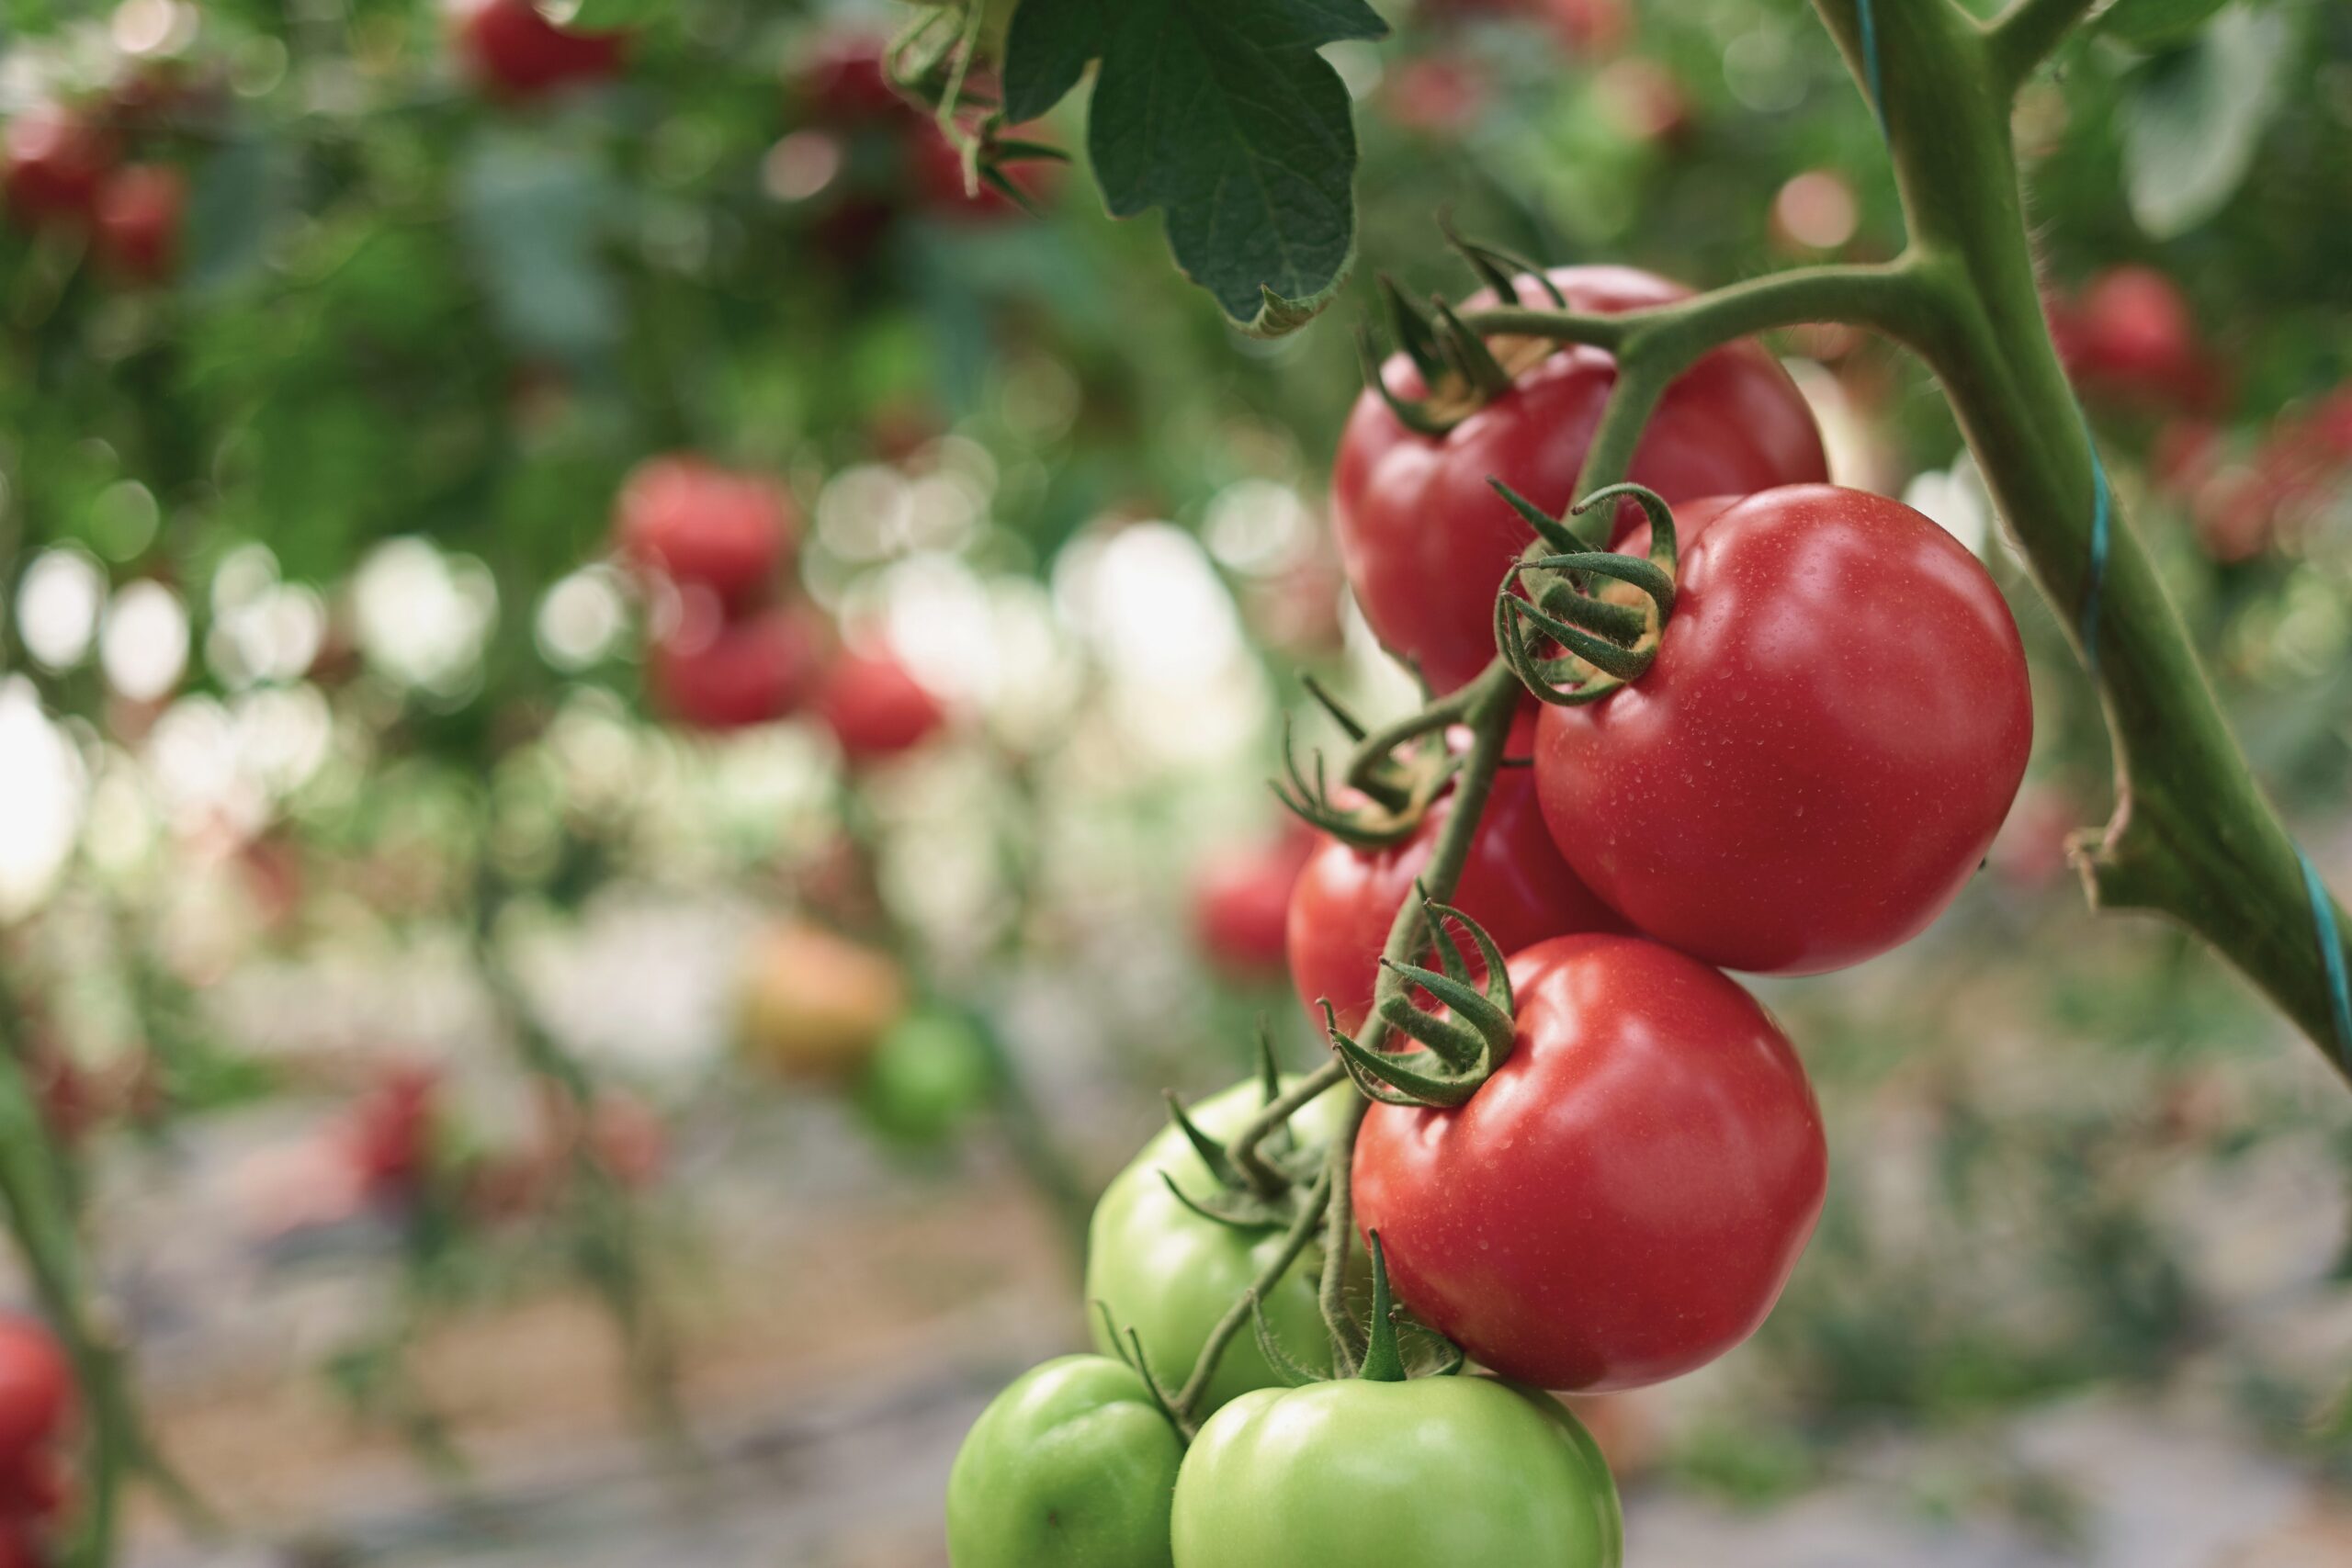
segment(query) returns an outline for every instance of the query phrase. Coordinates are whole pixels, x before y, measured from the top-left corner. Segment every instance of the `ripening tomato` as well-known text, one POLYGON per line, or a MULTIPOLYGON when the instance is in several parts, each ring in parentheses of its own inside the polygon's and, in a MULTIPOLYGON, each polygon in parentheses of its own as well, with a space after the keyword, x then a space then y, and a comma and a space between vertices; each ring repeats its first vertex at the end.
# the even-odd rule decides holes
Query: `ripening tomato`
POLYGON ((1259 979, 1280 973, 1284 961, 1286 923, 1295 886, 1314 848, 1317 837, 1295 823, 1272 841, 1230 848, 1206 857, 1196 869, 1191 890, 1193 923, 1198 945, 1217 969, 1238 979, 1259 979))
POLYGON ((909 994, 899 966, 888 954, 807 922, 786 921, 763 932, 751 948, 742 984, 741 1023, 743 1046, 756 1064, 785 1078, 842 1081, 863 1069, 878 1043, 906 1010, 909 994))
POLYGON ((57 1433, 73 1404, 74 1382, 72 1370, 53 1334, 45 1324, 27 1314, 0 1314, 0 1459, 15 1461, 57 1433))
POLYGON ((1170 1568, 1169 1511, 1184 1450, 1182 1440, 1136 1371, 1109 1357, 1077 1355, 1048 1361, 1019 1378, 986 1407, 957 1453, 948 1483, 946 1531, 951 1568, 1170 1568))
POLYGON ((1250 1393, 1225 1407, 1198 1432, 1178 1473, 1170 1523, 1175 1568, 1617 1568, 1623 1560, 1623 1523, 1615 1485, 1595 1442, 1570 1413, 1543 1393, 1477 1376, 1441 1376, 1386 1382, 1350 1379, 1250 1393))
POLYGON ((1509 959, 1518 1021, 1513 1050, 1464 1106, 1449 1110, 1374 1104, 1360 1133, 1353 1168, 1357 1223, 1380 1235, 1396 1296, 1483 1366, 1513 1379, 1555 1390, 1624 1389, 1686 1373, 1742 1342, 1766 1317, 1808 1240, 1826 1194, 1826 1156, 1821 1121, 1803 1067, 1772 1018, 1735 982, 1695 960, 1640 938, 1583 934, 1546 941, 1509 959))
POLYGON ((852 762, 872 762, 915 750, 941 728, 946 716, 938 699, 888 649, 870 653, 844 652, 831 661, 820 681, 814 701, 816 712, 852 762))
MULTIPOLYGON (((1104 1306, 1122 1331, 1134 1331, 1155 1374, 1182 1384, 1218 1320, 1279 1252, 1283 1239, 1276 1228, 1250 1233, 1204 1217, 1176 1198, 1170 1182, 1198 1198, 1214 1191, 1212 1174, 1179 1128, 1165 1127, 1106 1188, 1091 1218, 1083 1298, 1104 1306)), ((1278 1341, 1291 1355, 1318 1371, 1329 1367, 1329 1342, 1317 1296, 1321 1266, 1320 1247, 1312 1243, 1262 1303, 1278 1341)), ((1280 1381, 1251 1335, 1244 1332, 1226 1349, 1201 1408, 1204 1414, 1252 1389, 1272 1386, 1280 1381)), ((1191 1120, 1212 1138, 1232 1138, 1265 1103, 1261 1085, 1251 1080, 1190 1108, 1191 1120)), ((1337 1130, 1351 1091, 1342 1086, 1317 1099, 1293 1118, 1292 1125, 1303 1141, 1328 1142, 1337 1130)), ((1089 1314, 1097 1349, 1114 1352, 1098 1312, 1089 1314)))
MULTIPOLYGON (((1382 953, 1396 916, 1427 866, 1452 807, 1451 795, 1436 802, 1415 836, 1398 846, 1365 851, 1324 835, 1293 891, 1286 921, 1288 968, 1301 1001, 1319 1024, 1321 999, 1329 998, 1340 1028, 1353 1033, 1369 1015, 1382 953)), ((1580 931, 1623 930, 1623 922, 1569 869, 1545 831, 1532 775, 1522 767, 1499 769, 1453 897, 1446 901, 1478 921, 1506 954, 1548 937, 1580 931)), ((1527 757, 1529 742, 1515 737, 1509 754, 1527 757)), ((1481 973, 1474 948, 1467 954, 1474 975, 1481 973)))
POLYGON ((23 220, 33 224, 89 219, 101 184, 116 160, 112 140, 86 118, 60 104, 43 103, 27 109, 8 123, 6 139, 6 186, 10 208, 23 220))
POLYGON ((441 1085, 438 1070, 424 1065, 400 1065, 388 1069, 354 1106, 343 1128, 344 1149, 365 1196, 372 1201, 395 1202, 413 1198, 427 1175, 432 1161, 434 1128, 438 1116, 441 1085))
POLYGON ((1977 559, 1928 518, 1888 498, 1826 486, 1798 486, 1750 495, 1714 518, 1683 558, 1676 608, 1647 673, 1593 704, 1544 708, 1535 748, 1536 789, 1551 835, 1577 875, 1635 929, 1713 964, 1759 973, 1814 974, 1858 963, 1915 936, 1943 909, 1979 864, 2018 788, 2031 742, 2032 711, 2023 648, 2005 600, 1977 559))
POLYGON ((2211 375, 2188 302, 2177 284, 2161 272, 2140 265, 2113 267, 2092 278, 2071 314, 2070 341, 2074 350, 2073 367, 2088 384, 2125 398, 2166 404, 2200 405, 2208 400, 2211 375))
POLYGON ((169 276, 176 265, 187 189, 185 175, 167 165, 131 164, 110 175, 97 192, 95 217, 96 249, 102 261, 120 275, 140 282, 159 283, 169 276))
POLYGON ((0 1518, 0 1568, 47 1568, 48 1559, 37 1538, 36 1532, 28 1522, 0 1518))
POLYGON ((896 119, 912 111, 912 106, 892 87, 887 76, 887 40, 877 35, 847 31, 822 40, 795 74, 794 86, 809 121, 836 129, 872 121, 896 119))
POLYGON ((0 1457, 0 1528, 22 1521, 47 1521, 62 1511, 73 1490, 64 1462, 51 1448, 40 1446, 17 1453, 0 1457))
POLYGON ((712 613, 688 612, 678 628, 652 647, 649 660, 649 681, 659 707, 681 724, 704 730, 723 731, 772 722, 794 713, 805 698, 818 659, 815 637, 801 616, 786 609, 769 609, 732 621, 712 613))
POLYGON ((608 79, 620 73, 628 41, 627 33, 573 31, 557 26, 539 12, 533 0, 465 0, 457 13, 457 39, 468 71, 484 89, 514 101, 535 98, 564 87, 608 79))
POLYGON ((728 468, 691 452, 648 458, 630 471, 615 500, 614 534, 618 551, 642 570, 657 572, 680 584, 707 587, 726 604, 738 608, 764 601, 791 556, 797 537, 797 513, 784 486, 766 475, 728 468))
MULTIPOLYGON (((1492 606, 1504 572, 1534 535, 1487 483, 1496 476, 1555 516, 1574 500, 1576 481, 1615 376, 1613 358, 1599 349, 1495 341, 1505 365, 1522 365, 1513 389, 1436 438, 1409 432, 1369 388, 1360 396, 1340 441, 1332 480, 1333 524, 1346 573, 1368 624, 1390 650, 1413 662, 1441 694, 1466 683, 1495 657, 1492 606)), ((1637 447, 1630 476, 1672 502, 1826 479, 1826 458, 1812 415, 1793 383, 1760 345, 1738 343, 1705 355, 1668 389, 1637 447)), ((1670 303, 1690 291, 1664 278, 1623 267, 1574 267, 1550 273, 1573 310, 1609 314, 1670 303)), ((1427 391, 1408 358, 1399 353, 1383 368, 1388 386, 1404 397, 1419 398, 1427 391)), ((1640 513, 1629 502, 1621 511, 1621 529, 1633 527, 1640 513)), ((1549 302, 1531 281, 1520 288, 1529 304, 1549 302)), ((1468 310, 1494 302, 1483 293, 1464 303, 1468 310)))

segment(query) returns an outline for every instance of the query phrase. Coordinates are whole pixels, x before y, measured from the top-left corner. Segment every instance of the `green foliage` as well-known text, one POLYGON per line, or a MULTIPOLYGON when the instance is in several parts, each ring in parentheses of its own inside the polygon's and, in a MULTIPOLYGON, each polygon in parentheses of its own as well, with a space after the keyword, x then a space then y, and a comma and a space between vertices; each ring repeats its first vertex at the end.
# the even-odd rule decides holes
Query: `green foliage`
POLYGON ((1359 0, 1135 0, 1112 7, 1089 0, 1025 0, 1013 17, 1005 72, 1006 111, 1015 121, 1037 117, 1074 88, 1089 60, 1102 62, 1091 108, 1090 152, 1109 209, 1122 218, 1162 206, 1176 263, 1212 293, 1228 314, 1266 336, 1295 330, 1327 305, 1353 262, 1355 147, 1346 88, 1317 51, 1329 42, 1380 38, 1386 26, 1359 0))

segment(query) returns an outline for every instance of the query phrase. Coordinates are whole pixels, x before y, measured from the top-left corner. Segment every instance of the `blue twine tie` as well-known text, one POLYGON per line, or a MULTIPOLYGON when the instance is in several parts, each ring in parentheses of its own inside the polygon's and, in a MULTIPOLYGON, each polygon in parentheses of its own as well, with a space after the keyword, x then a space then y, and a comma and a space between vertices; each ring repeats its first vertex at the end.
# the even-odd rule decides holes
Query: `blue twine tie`
POLYGON ((2352 1066, 2352 978, 2348 976, 2332 898, 2315 865, 2307 854, 2298 850, 2307 892, 2312 905, 2325 972, 2338 1050, 2348 1066, 2352 1066))
POLYGON ((1883 136, 1888 131, 1882 88, 1882 73, 1872 0, 1857 0, 1860 39, 1869 97, 1883 136))
POLYGON ((2078 624, 2079 636, 2089 671, 2096 677, 2099 664, 2099 618, 2104 579, 2109 559, 2111 527, 2112 501, 2109 481, 2095 440, 2091 438, 2086 421, 2085 435, 2094 475, 2094 510, 2090 537, 2087 578, 2078 624))

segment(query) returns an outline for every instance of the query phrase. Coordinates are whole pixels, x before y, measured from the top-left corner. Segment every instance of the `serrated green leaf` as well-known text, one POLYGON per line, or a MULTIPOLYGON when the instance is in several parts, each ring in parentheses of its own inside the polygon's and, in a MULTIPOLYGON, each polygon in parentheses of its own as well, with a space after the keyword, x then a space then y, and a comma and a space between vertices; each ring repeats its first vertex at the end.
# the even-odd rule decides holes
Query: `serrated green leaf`
POLYGON ((1355 144, 1346 88, 1317 50, 1332 42, 1381 37, 1386 25, 1360 0, 1125 0, 1114 7, 1094 0, 1023 0, 1012 23, 1005 73, 1007 115, 1017 121, 1041 114, 1076 85, 1090 60, 1101 62, 1090 115, 1089 152, 1109 210, 1121 218, 1161 207, 1177 264, 1247 329, 1268 336, 1295 329, 1329 302, 1353 259, 1355 144))
POLYGON ((2098 18, 2103 33, 2143 52, 2174 48, 2186 42, 2232 0, 2116 0, 2098 18))
POLYGON ((2184 233, 2212 217, 2228 202, 2252 164, 2262 133, 2278 107, 2277 79, 2288 55, 2292 32, 2287 17, 2276 12, 2240 9, 2224 13, 2188 45, 2149 61, 2132 80, 2122 111, 2122 152, 2128 197, 2135 219, 2147 234, 2162 240, 2184 233))

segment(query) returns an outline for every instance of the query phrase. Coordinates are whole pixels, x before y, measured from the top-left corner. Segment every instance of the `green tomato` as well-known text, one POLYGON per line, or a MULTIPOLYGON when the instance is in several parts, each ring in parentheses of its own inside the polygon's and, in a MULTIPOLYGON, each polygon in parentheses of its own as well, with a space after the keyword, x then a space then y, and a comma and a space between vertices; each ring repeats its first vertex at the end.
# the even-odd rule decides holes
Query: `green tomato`
POLYGON ((935 1145, 948 1137, 965 1119, 987 1102, 994 1083, 994 1067, 986 1047, 967 1021, 949 1013, 925 1012, 903 1020, 884 1037, 868 1065, 858 1093, 858 1104, 871 1125, 888 1137, 913 1145, 935 1145))
POLYGON ((1615 1486, 1596 1444, 1569 1413, 1547 1394, 1483 1377, 1457 1376, 1385 1382, 1358 1379, 1247 1393, 1201 1428, 1180 1471, 1171 1524, 1175 1568, 1296 1568, 1324 1562, 1355 1568, 1460 1568, 1470 1563, 1533 1568, 1617 1568, 1623 1560, 1623 1525, 1615 1486))
MULTIPOLYGON (((1191 1195, 1204 1197, 1216 1190, 1212 1175, 1181 1131, 1171 1125, 1154 1137, 1106 1189, 1091 1217, 1085 1281, 1086 1300, 1103 1304, 1121 1331, 1132 1330, 1140 1339, 1146 1362, 1166 1387, 1182 1383, 1214 1326, 1282 1248, 1279 1230, 1247 1233, 1201 1217, 1173 1196, 1162 1172, 1191 1195)), ((1317 1299, 1322 1252, 1312 1244, 1262 1304, 1278 1343, 1304 1366, 1327 1374, 1330 1369, 1329 1342, 1317 1299)), ((1282 1383, 1247 1330, 1229 1343, 1198 1412, 1204 1416, 1245 1393, 1282 1383)), ((1252 1079, 1189 1109, 1193 1122, 1211 1136, 1225 1140, 1239 1131, 1265 1103, 1261 1084, 1252 1079)), ((1317 1143, 1335 1135, 1352 1091, 1342 1086, 1313 1102, 1292 1118, 1293 1129, 1302 1140, 1317 1143)), ((1097 1348, 1115 1354, 1100 1310, 1090 1314, 1097 1348)))
POLYGON ((1170 1568, 1169 1510, 1183 1449, 1181 1438, 1136 1373, 1116 1359, 1078 1354, 1047 1362, 1023 1375, 989 1404, 967 1438, 952 1468, 947 1495, 947 1534, 951 1568, 1170 1568))

